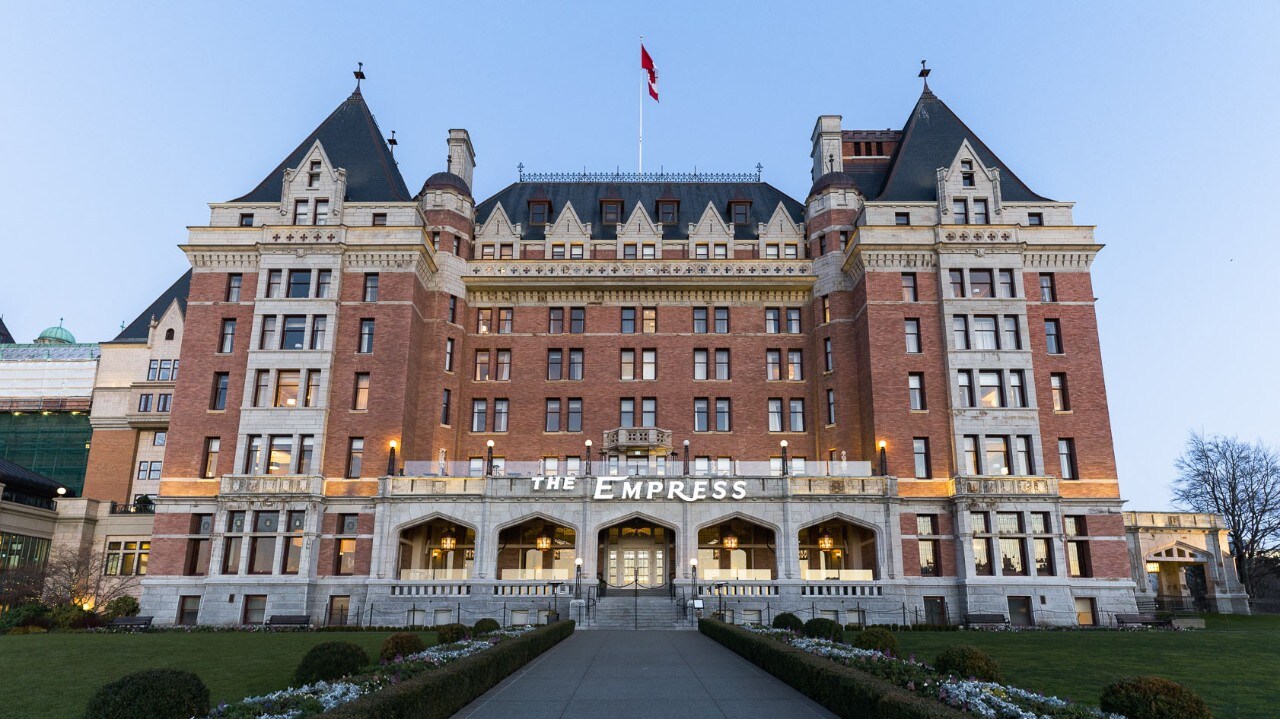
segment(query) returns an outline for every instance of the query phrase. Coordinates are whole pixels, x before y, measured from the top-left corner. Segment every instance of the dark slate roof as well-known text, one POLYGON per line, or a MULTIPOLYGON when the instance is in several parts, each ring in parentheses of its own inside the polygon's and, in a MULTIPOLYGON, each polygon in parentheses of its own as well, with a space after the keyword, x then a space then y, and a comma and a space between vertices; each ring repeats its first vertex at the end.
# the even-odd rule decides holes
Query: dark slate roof
POLYGON ((984 167, 999 167, 1001 176, 1001 196, 1004 201, 1050 201, 1033 192, 937 97, 926 87, 907 121, 882 191, 877 195, 866 195, 878 201, 936 201, 936 169, 950 166, 963 142, 967 139, 984 167))
POLYGON ((0 344, 15 344, 15 339, 4 323, 2 318, 0 318, 0 344))
POLYGON ((299 167, 304 156, 318 139, 333 166, 346 170, 347 188, 346 201, 408 201, 412 198, 387 144, 360 92, 358 90, 332 112, 312 133, 249 193, 237 198, 231 202, 279 202, 281 198, 284 170, 299 167))
POLYGON ((434 174, 429 177, 424 184, 422 189, 419 194, 420 195, 428 190, 440 188, 456 190, 466 196, 471 197, 471 191, 465 180, 461 177, 451 172, 442 171, 434 174))
POLYGON ((566 205, 571 203, 581 222, 591 224, 593 235, 598 238, 606 237, 601 228, 601 199, 622 199, 624 222, 628 221, 638 202, 643 204, 652 221, 657 222, 657 198, 678 200, 677 225, 663 229, 665 238, 682 239, 687 237, 688 225, 698 223, 710 202, 725 222, 729 221, 729 202, 734 199, 750 200, 750 237, 755 238, 755 223, 767 223, 780 203, 796 224, 804 221, 804 205, 764 182, 729 183, 701 182, 679 183, 648 182, 626 183, 560 182, 554 183, 516 182, 481 202, 477 208, 477 223, 485 223, 499 202, 513 223, 524 224, 526 240, 541 229, 528 226, 529 199, 548 199, 551 203, 551 222, 558 220, 566 205))
POLYGON ((174 300, 179 302, 180 310, 185 314, 187 300, 193 271, 189 270, 183 275, 140 314, 114 338, 113 342, 146 342, 149 336, 150 324, 153 317, 158 321, 174 300))
POLYGON ((57 497, 57 488, 65 486, 60 483, 3 458, 0 458, 0 483, 7 489, 46 499, 52 499, 57 497))
POLYGON ((809 192, 809 197, 817 194, 829 188, 852 188, 861 191, 853 177, 849 173, 843 172, 828 172, 817 179, 812 186, 809 192))

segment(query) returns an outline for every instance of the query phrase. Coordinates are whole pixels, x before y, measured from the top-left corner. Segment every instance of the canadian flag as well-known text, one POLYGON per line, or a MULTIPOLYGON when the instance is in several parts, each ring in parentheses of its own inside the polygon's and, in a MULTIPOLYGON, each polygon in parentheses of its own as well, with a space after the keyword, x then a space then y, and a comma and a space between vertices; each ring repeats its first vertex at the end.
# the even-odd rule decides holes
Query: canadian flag
POLYGON ((655 101, 659 101, 659 97, 657 87, 657 73, 656 68, 652 59, 642 44, 641 47, 641 66, 648 74, 648 85, 649 93, 655 101))

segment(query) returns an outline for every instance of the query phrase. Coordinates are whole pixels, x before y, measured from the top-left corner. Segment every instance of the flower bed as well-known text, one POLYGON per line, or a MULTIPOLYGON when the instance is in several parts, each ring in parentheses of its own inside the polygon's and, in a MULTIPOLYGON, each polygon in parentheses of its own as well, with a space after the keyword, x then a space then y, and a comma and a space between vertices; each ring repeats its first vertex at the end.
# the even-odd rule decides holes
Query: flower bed
POLYGON ((223 704, 210 713, 208 719, 300 719, 338 708, 369 694, 404 681, 447 664, 482 653, 504 642, 517 638, 534 631, 533 626, 495 631, 480 638, 431 647, 421 652, 383 662, 364 674, 330 682, 323 681, 296 688, 290 688, 260 696, 247 698, 232 704, 223 704))
POLYGON ((745 625, 743 630, 858 670, 887 681, 897 687, 921 697, 935 699, 955 709, 989 719, 1125 719, 1117 715, 1106 713, 1097 708, 1073 703, 1003 684, 976 681, 940 674, 931 667, 912 658, 902 659, 878 652, 820 639, 802 637, 787 630, 745 625))

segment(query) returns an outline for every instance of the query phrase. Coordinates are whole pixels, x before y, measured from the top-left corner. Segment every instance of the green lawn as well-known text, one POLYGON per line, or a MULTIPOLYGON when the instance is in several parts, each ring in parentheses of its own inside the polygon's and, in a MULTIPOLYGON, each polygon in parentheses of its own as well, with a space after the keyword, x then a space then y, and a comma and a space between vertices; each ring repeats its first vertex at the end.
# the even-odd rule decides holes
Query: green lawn
POLYGON ((1206 630, 1178 632, 1160 631, 1120 632, 897 632, 903 653, 931 663, 941 649, 954 644, 969 644, 989 652, 999 663, 1007 682, 1023 688, 1097 705, 1102 688, 1116 677, 1139 674, 1161 675, 1196 690, 1211 705, 1216 719, 1249 719, 1280 716, 1280 616, 1209 616, 1206 630))
MULTIPOLYGON (((326 641, 343 640, 358 643, 375 662, 382 642, 391 632, 271 632, 177 633, 159 632, 127 634, 51 633, 42 635, 0 636, 0 717, 61 718, 79 716, 91 695, 103 685, 134 671, 151 668, 178 668, 195 672, 210 689, 212 701, 217 704, 288 687, 295 667, 311 646, 326 641)), ((422 632, 422 636, 430 645, 436 642, 435 632, 422 632)))

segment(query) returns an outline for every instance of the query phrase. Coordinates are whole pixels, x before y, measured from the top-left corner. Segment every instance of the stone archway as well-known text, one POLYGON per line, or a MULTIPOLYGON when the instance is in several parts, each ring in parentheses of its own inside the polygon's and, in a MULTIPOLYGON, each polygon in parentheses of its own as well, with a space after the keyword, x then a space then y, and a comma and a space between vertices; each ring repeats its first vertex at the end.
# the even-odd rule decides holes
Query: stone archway
POLYGON ((660 523, 645 516, 634 515, 601 527, 597 535, 597 557, 598 579, 613 587, 648 588, 664 586, 675 577, 675 556, 677 528, 664 523, 660 523))
POLYGON ((500 581, 568 581, 574 578, 577 557, 577 530, 562 522, 539 515, 534 515, 499 529, 496 563, 497 577, 500 581))
POLYGON ((875 530, 840 517, 836 517, 814 523, 800 529, 798 533, 798 558, 801 579, 809 580, 870 581, 880 578, 875 530))
POLYGON ((476 539, 475 530, 445 517, 435 517, 404 527, 398 534, 398 545, 397 578, 403 581, 455 581, 469 579, 474 573, 476 539))
POLYGON ((738 513, 710 522, 697 531, 697 558, 700 578, 708 582, 721 581, 770 581, 778 578, 777 538, 776 531, 763 523, 738 513))

